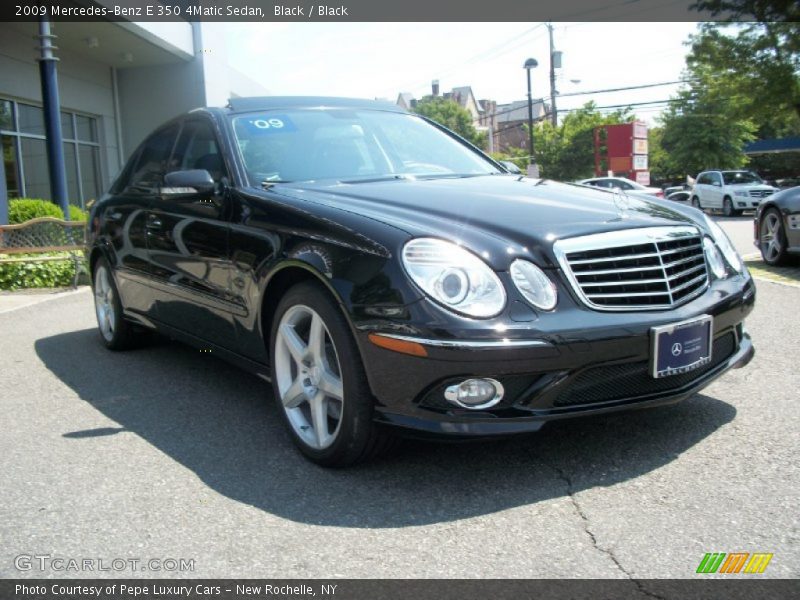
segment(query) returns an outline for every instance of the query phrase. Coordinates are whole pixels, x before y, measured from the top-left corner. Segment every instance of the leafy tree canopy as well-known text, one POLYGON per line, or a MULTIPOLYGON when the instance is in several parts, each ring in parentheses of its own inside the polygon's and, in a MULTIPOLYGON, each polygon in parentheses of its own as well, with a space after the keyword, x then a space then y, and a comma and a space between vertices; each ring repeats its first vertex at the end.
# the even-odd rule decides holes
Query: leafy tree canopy
POLYGON ((594 174, 594 129, 598 126, 630 122, 634 120, 633 114, 627 109, 618 110, 609 114, 600 113, 594 102, 588 102, 580 109, 570 112, 557 127, 547 120, 534 130, 535 139, 534 144, 536 160, 544 177, 562 181, 570 181, 590 177, 594 174))
POLYGON ((663 130, 658 141, 668 157, 659 166, 672 174, 696 175, 698 171, 710 168, 737 168, 749 163, 742 149, 751 140, 800 135, 800 30, 796 23, 786 22, 787 17, 798 10, 798 3, 784 0, 700 0, 693 7, 730 20, 751 19, 750 23, 727 22, 701 23, 696 34, 690 37, 685 76, 689 84, 675 97, 662 119, 663 130))
POLYGON ((418 101, 413 111, 428 118, 453 131, 477 146, 482 148, 486 147, 486 134, 478 132, 473 124, 472 115, 464 108, 454 101, 438 96, 426 96, 418 101))

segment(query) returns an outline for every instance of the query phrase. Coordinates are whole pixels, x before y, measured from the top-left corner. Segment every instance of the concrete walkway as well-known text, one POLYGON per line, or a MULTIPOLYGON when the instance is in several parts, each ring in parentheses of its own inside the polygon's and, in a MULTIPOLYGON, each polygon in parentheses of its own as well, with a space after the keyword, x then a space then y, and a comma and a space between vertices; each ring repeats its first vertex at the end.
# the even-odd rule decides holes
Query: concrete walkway
POLYGON ((75 294, 89 293, 91 287, 87 286, 80 286, 76 289, 70 288, 63 288, 29 289, 11 292, 5 291, 0 291, 0 314, 17 310, 29 306, 75 294))

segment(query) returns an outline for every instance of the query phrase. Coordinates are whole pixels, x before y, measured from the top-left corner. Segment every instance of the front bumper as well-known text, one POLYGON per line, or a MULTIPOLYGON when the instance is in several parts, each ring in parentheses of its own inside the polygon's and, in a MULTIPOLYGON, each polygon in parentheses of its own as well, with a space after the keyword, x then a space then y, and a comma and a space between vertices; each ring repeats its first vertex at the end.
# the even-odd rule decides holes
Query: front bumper
MULTIPOLYGON (((509 320, 501 326, 504 338, 496 333, 477 338, 474 329, 469 339, 463 331, 436 329, 438 335, 408 335, 414 328, 393 329, 394 336, 427 339, 427 357, 414 357, 375 346, 368 341, 367 333, 388 329, 373 322, 361 328, 357 336, 376 403, 375 418, 378 422, 423 434, 451 437, 495 436, 537 431, 546 421, 673 403, 688 398, 730 369, 745 366, 754 356, 754 347, 742 324, 754 306, 755 288, 751 278, 737 277, 716 284, 713 288, 683 307, 657 313, 600 313, 575 306, 525 324, 509 320), (649 374, 651 327, 688 319, 705 313, 714 316, 712 363, 692 372, 655 380, 649 374), (494 408, 477 411, 456 407, 443 400, 445 387, 469 377, 489 377, 501 381, 507 394, 494 408)), ((433 333, 418 327, 417 334, 433 333)))

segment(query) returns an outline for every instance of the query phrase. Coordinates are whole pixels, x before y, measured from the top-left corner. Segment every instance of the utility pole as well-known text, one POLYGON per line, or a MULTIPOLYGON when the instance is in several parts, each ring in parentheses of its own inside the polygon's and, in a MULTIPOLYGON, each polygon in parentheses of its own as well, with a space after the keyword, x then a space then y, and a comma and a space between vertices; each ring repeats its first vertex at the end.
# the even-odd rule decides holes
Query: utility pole
POLYGON ((550 84, 551 106, 551 119, 553 126, 557 126, 557 103, 556 98, 557 94, 556 90, 555 59, 555 50, 553 32, 554 29, 552 23, 547 22, 546 26, 548 27, 550 50, 550 84))

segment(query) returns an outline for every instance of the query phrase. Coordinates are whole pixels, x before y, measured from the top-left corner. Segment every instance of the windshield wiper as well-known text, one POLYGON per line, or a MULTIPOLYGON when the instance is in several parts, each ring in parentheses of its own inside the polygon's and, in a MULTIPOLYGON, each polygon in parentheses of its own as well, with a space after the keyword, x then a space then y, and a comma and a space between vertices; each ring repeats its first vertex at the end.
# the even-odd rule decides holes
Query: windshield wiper
POLYGON ((341 179, 339 183, 352 184, 367 183, 396 180, 404 180, 412 178, 408 175, 396 174, 389 174, 385 175, 380 175, 349 179, 341 179))
POLYGON ((269 180, 265 180, 261 182, 261 186, 266 189, 273 185, 278 184, 282 184, 291 183, 293 182, 289 180, 275 179, 271 179, 269 180))
POLYGON ((465 174, 453 173, 419 173, 397 174, 391 174, 374 176, 361 178, 347 179, 340 180, 341 183, 350 184, 368 183, 385 181, 400 180, 420 180, 468 178, 490 175, 497 175, 501 172, 491 172, 489 173, 469 173, 465 174))

